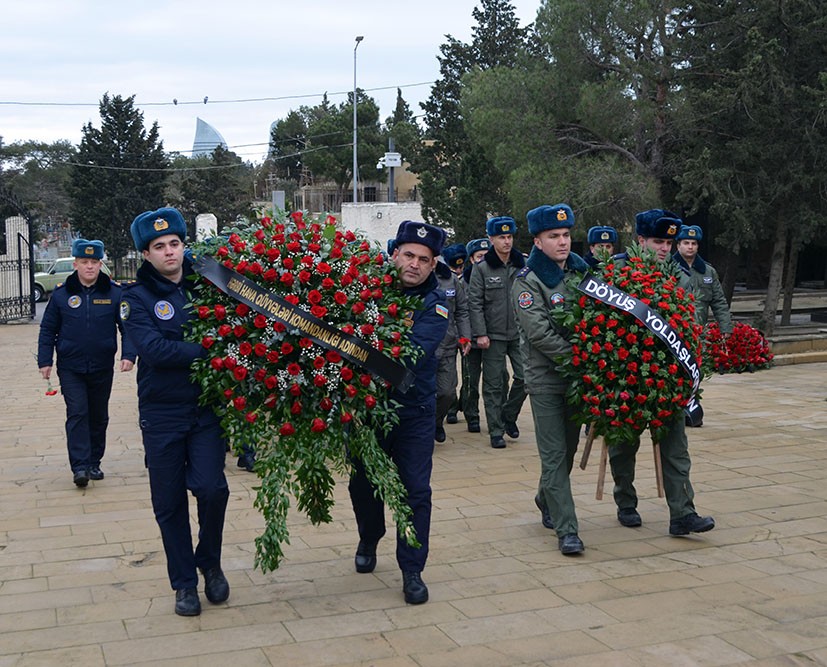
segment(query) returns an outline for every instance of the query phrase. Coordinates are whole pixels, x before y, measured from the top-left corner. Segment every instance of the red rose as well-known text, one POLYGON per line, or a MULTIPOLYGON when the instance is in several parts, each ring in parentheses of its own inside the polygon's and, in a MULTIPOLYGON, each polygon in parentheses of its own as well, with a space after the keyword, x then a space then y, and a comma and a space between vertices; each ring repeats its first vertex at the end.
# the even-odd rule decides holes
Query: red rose
POLYGON ((319 304, 322 300, 322 295, 319 291, 314 289, 309 291, 307 295, 307 300, 312 304, 319 304))
POLYGON ((259 314, 254 319, 254 327, 261 329, 266 328, 268 322, 267 318, 263 315, 259 314))
POLYGON ((376 406, 377 402, 375 397, 372 395, 367 395, 364 400, 365 404, 365 405, 368 409, 372 409, 376 406))
POLYGON ((239 346, 239 354, 242 356, 249 356, 252 352, 252 345, 248 342, 244 341, 239 346))
POLYGON ((302 406, 300 402, 299 401, 295 401, 291 406, 290 410, 291 414, 296 416, 301 414, 302 412, 302 406))
POLYGON ((217 332, 220 337, 225 337, 229 335, 232 331, 232 327, 228 324, 224 324, 219 326, 217 332))
POLYGON ((320 356, 318 356, 314 358, 313 363, 314 368, 319 369, 323 368, 326 362, 325 361, 324 357, 320 356))
POLYGON ((237 325, 233 328, 233 332, 236 337, 239 338, 243 337, 247 332, 246 328, 242 325, 237 325))
POLYGON ((352 414, 348 412, 344 412, 341 414, 340 421, 343 423, 349 423, 353 418, 352 414))
POLYGON ((231 370, 236 367, 237 363, 236 359, 234 357, 228 356, 224 358, 224 367, 231 370))
POLYGON ((288 342, 284 342, 281 346, 281 354, 286 356, 290 354, 294 351, 294 347, 289 343, 288 342))
POLYGON ((200 319, 207 319, 210 315, 211 312, 209 307, 207 306, 199 306, 198 311, 198 315, 200 319))
POLYGON ((373 325, 369 324, 364 324, 360 326, 360 331, 364 336, 368 336, 373 334, 375 330, 373 325))
POLYGON ((340 291, 336 291, 333 296, 335 302, 340 305, 345 305, 348 301, 348 297, 344 292, 340 291))
POLYGON ((211 358, 211 366, 213 369, 218 371, 224 369, 224 363, 222 358, 218 357, 211 358))
POLYGON ((295 263, 293 259, 288 257, 285 257, 282 261, 282 266, 286 269, 291 270, 295 267, 295 263))
POLYGON ((246 398, 242 396, 234 398, 233 403, 236 410, 242 411, 246 408, 246 398))
POLYGON ((327 383, 327 379, 324 375, 318 374, 314 376, 314 385, 318 387, 322 387, 326 385, 327 383))
POLYGON ((281 436, 290 436, 295 434, 295 429, 290 422, 287 422, 280 427, 279 432, 281 436))
POLYGON ((241 366, 236 366, 233 370, 233 374, 236 380, 241 381, 245 379, 247 375, 248 371, 245 367, 241 366))
POLYGON ((284 285, 288 287, 292 286, 294 282, 294 278, 292 274, 288 272, 286 272, 280 276, 280 282, 284 285))
POLYGON ((261 357, 267 354, 267 346, 262 343, 256 343, 254 347, 254 352, 256 356, 261 357))
POLYGON ((280 356, 278 352, 274 350, 270 350, 272 351, 267 352, 267 361, 270 363, 277 363, 279 360, 280 356))
POLYGON ((359 301, 359 302, 354 303, 352 307, 352 312, 355 314, 360 314, 364 312, 365 308, 365 306, 363 302, 359 301))
POLYGON ((273 376, 272 375, 265 378, 264 383, 267 388, 271 390, 275 388, 277 385, 277 379, 273 376))
POLYGON ((393 346, 391 349, 391 353, 394 358, 398 358, 401 354, 402 350, 400 346, 393 346))
POLYGON ((263 368, 260 368, 255 371, 254 376, 253 376, 255 380, 260 382, 264 380, 266 376, 267 371, 263 368))
POLYGON ((337 363, 341 361, 341 355, 334 350, 328 350, 325 354, 327 361, 331 363, 337 363))
POLYGON ((216 304, 214 308, 214 313, 217 320, 221 321, 225 319, 226 315, 226 308, 220 304, 216 304))
POLYGON ((296 362, 288 364, 287 369, 286 369, 289 375, 296 376, 301 373, 301 367, 296 362))
POLYGON ((201 343, 204 348, 209 349, 215 342, 215 341, 211 336, 206 336, 202 339, 201 343))
POLYGON ((306 284, 307 283, 311 280, 312 276, 307 270, 303 270, 299 272, 298 277, 299 275, 299 280, 302 284, 306 284))
POLYGON ((289 389, 290 396, 291 395, 295 397, 299 396, 301 393, 301 387, 297 383, 293 383, 289 389))
POLYGON ((324 262, 319 262, 316 266, 316 271, 321 274, 329 274, 331 271, 331 267, 328 263, 324 262))
POLYGON ((240 303, 235 306, 235 312, 239 317, 244 317, 250 312, 250 308, 246 304, 240 303))
POLYGON ((326 307, 319 305, 315 305, 311 307, 310 312, 312 315, 318 318, 324 318, 328 311, 326 307))
POLYGON ((327 411, 331 410, 333 406, 332 400, 328 397, 324 397, 320 402, 319 406, 322 410, 327 411))
POLYGON ((344 386, 344 390, 346 394, 349 398, 352 398, 357 395, 358 391, 353 385, 349 384, 344 386))
POLYGON ((344 366, 341 369, 341 376, 343 380, 347 382, 351 380, 354 375, 353 371, 350 367, 344 366))
POLYGON ((325 421, 319 418, 315 418, 311 423, 311 432, 318 433, 323 432, 327 427, 325 421))
POLYGON ((245 420, 249 423, 253 423, 255 422, 257 418, 257 414, 254 412, 250 412, 245 415, 245 420))
POLYGON ((361 374, 359 378, 360 383, 364 386, 366 387, 370 385, 372 381, 372 379, 370 375, 366 374, 361 374))

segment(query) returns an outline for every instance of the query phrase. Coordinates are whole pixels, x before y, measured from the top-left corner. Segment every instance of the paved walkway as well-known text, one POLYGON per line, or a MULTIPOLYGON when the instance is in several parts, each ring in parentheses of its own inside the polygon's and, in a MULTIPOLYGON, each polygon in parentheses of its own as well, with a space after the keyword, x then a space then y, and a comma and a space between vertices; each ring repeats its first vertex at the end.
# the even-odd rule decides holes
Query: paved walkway
POLYGON ((715 516, 718 528, 699 537, 669 538, 666 504, 655 496, 651 457, 643 457, 638 477, 644 526, 632 530, 617 525, 612 500, 595 501, 596 455, 587 471, 575 470, 573 484, 586 552, 582 557, 562 557, 552 532, 543 528, 532 502, 539 466, 528 408, 519 421, 523 435, 504 450, 491 450, 485 436, 467 434, 463 423, 448 427, 448 439, 435 456, 432 553, 425 575, 432 601, 422 606, 405 606, 390 538, 381 543, 379 568, 372 575, 355 575, 352 563, 356 534, 344 484, 339 484, 333 524, 317 527, 293 513, 287 559, 281 569, 265 576, 253 569, 253 540, 262 523, 251 501, 255 476, 239 470, 228 457, 230 493, 223 564, 233 590, 228 604, 206 605, 200 618, 175 617, 159 534, 152 515, 137 421, 134 374, 116 374, 104 480, 79 491, 73 486, 66 459, 61 396, 47 397, 35 366, 36 324, 0 325, 0 667, 40 665, 233 665, 422 667, 540 665, 592 666, 741 665, 827 665, 827 390, 827 363, 784 367, 751 375, 716 377, 705 384, 706 426, 690 432, 698 510, 715 516))

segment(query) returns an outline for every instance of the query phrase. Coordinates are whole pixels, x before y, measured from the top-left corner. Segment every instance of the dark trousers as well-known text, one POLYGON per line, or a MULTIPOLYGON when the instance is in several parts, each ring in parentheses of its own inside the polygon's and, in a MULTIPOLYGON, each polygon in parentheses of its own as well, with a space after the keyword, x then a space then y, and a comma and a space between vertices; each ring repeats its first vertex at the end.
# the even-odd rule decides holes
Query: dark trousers
POLYGON ((437 391, 436 414, 436 424, 441 426, 445 417, 449 413, 451 406, 457 401, 456 391, 458 384, 457 361, 457 351, 453 350, 451 353, 447 353, 439 359, 437 371, 437 391))
POLYGON ((197 568, 208 569, 220 565, 225 512, 229 496, 229 490, 224 473, 225 443, 219 422, 212 411, 201 409, 188 421, 164 419, 161 415, 141 414, 141 426, 148 470, 153 510, 160 529, 167 559, 168 576, 173 589, 194 588, 198 582, 197 568), (189 515, 188 489, 196 497, 199 528, 197 546, 194 552, 189 515))
POLYGON ((71 469, 75 471, 100 465, 105 452, 106 434, 109 419, 108 406, 113 380, 113 368, 90 373, 81 373, 58 368, 58 374, 66 407, 66 432, 68 453, 71 469))
POLYGON ((459 409, 464 413, 466 422, 480 422, 479 402, 480 396, 479 389, 482 370, 482 350, 478 348, 472 348, 466 356, 462 357, 462 382, 459 400, 459 409))
MULTIPOLYGON (((431 488, 430 484, 434 446, 435 410, 432 402, 429 406, 400 408, 400 423, 387 435, 380 438, 379 443, 383 450, 388 453, 398 468, 402 483, 407 491, 407 501, 413 512, 412 521, 420 548, 410 547, 402 536, 397 535, 396 559, 402 572, 420 572, 424 569, 428 555, 431 512, 431 488)), ((361 542, 375 544, 385 535, 384 502, 375 495, 375 489, 368 479, 361 463, 357 461, 349 483, 349 490, 361 542)))

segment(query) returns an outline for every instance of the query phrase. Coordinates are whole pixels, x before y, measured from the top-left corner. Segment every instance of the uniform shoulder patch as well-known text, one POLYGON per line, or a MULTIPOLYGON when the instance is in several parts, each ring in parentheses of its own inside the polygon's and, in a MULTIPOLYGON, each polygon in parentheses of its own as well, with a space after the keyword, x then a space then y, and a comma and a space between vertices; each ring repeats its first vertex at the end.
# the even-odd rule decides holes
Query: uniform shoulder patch
POLYGON ((445 306, 441 304, 437 304, 435 309, 437 314, 447 319, 449 314, 448 308, 445 306))
POLYGON ((557 305, 561 304, 565 302, 565 297, 562 293, 556 292, 550 296, 549 300, 551 305, 557 305))
POLYGON ((164 321, 172 319, 175 312, 172 304, 164 300, 159 300, 154 307, 154 313, 157 318, 164 321))
POLYGON ((533 269, 527 265, 520 269, 521 270, 517 273, 517 277, 524 277, 529 274, 532 270, 533 269))
POLYGON ((124 321, 128 320, 130 313, 130 304, 125 300, 121 300, 119 310, 121 320, 124 321))
POLYGON ((522 309, 527 309, 534 304, 534 298, 532 293, 528 291, 523 291, 518 294, 517 298, 517 302, 518 306, 522 309))

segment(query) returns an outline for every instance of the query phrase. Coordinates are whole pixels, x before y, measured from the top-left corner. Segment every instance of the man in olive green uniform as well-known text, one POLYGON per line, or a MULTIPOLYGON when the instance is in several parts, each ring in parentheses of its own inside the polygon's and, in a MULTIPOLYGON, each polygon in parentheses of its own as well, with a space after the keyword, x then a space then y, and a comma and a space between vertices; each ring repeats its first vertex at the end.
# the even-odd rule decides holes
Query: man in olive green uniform
POLYGON ((482 351, 483 401, 492 448, 506 448, 504 433, 513 438, 520 437, 516 422, 525 397, 522 363, 519 348, 519 337, 514 309, 510 296, 510 290, 518 271, 526 265, 521 253, 513 247, 516 223, 512 217, 495 217, 487 220, 486 229, 492 247, 471 272, 468 299, 472 337, 482 351), (502 401, 507 389, 503 385, 503 375, 506 368, 506 357, 510 361, 513 374, 512 382, 507 399, 502 401))
MULTIPOLYGON (((670 514, 669 534, 677 536, 703 532, 713 529, 715 525, 714 518, 699 516, 695 510, 693 489, 689 477, 691 462, 689 454, 684 419, 678 414, 659 443, 661 456, 664 490, 670 514)), ((630 442, 610 447, 609 452, 610 463, 614 482, 614 499, 618 508, 617 519, 623 526, 636 527, 643 523, 637 508, 638 499, 634 485, 636 454, 640 445, 639 437, 630 442)), ((687 273, 678 269, 670 257, 672 244, 681 226, 681 220, 673 213, 658 208, 636 214, 636 232, 641 246, 656 253, 658 261, 671 264, 670 271, 677 271, 680 286, 691 292, 691 280, 687 273)), ((615 257, 616 266, 622 266, 627 256, 623 254, 615 257)))
POLYGON ((678 252, 673 255, 673 260, 690 276, 692 291, 695 296, 695 321, 702 325, 706 325, 709 319, 710 308, 723 335, 728 336, 732 331, 731 313, 717 272, 714 267, 699 256, 699 243, 703 237, 701 228, 694 225, 689 226, 683 225, 676 236, 678 252))
POLYGON ((557 370, 560 356, 571 356, 571 345, 563 328, 555 320, 554 313, 566 308, 566 301, 573 299, 564 280, 572 272, 586 272, 589 267, 579 256, 571 252, 570 228, 574 223, 574 214, 568 205, 540 206, 527 214, 529 232, 534 236, 534 244, 526 266, 518 274, 511 291, 519 329, 526 385, 532 409, 537 445, 541 463, 541 474, 536 502, 542 513, 546 510, 557 532, 559 550, 566 555, 582 553, 585 547, 578 535, 578 524, 571 490, 570 477, 579 438, 579 425, 572 419, 575 409, 567 401, 565 396, 569 383, 557 370))

